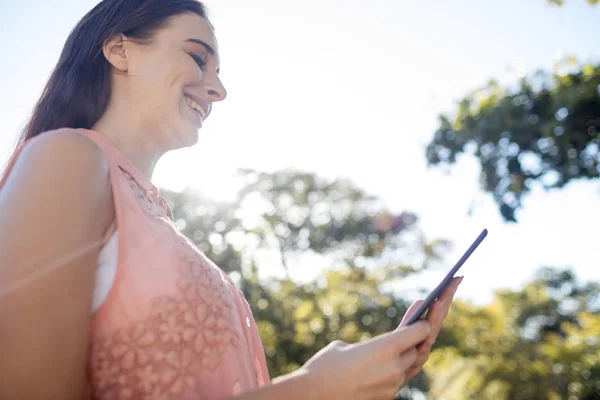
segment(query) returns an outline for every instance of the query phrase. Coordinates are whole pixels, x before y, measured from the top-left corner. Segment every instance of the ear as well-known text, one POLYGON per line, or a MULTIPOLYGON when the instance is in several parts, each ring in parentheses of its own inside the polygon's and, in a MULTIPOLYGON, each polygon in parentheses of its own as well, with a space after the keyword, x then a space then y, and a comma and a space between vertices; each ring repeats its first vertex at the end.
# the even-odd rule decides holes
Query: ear
POLYGON ((126 36, 121 33, 113 36, 103 43, 103 53, 108 62, 118 71, 123 72, 127 72, 129 65, 128 41, 126 36))

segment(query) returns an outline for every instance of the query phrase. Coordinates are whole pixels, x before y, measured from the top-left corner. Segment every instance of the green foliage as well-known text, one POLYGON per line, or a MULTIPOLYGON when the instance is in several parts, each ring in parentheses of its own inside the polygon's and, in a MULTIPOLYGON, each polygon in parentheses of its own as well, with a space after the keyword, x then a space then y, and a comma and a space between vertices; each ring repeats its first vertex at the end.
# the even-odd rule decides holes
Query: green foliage
MULTIPOLYGON (((550 5, 561 6, 564 4, 564 0, 548 0, 548 2, 550 5)), ((595 5, 599 3, 600 1, 600 0, 587 0, 587 2, 591 5, 595 5)))
POLYGON ((167 192, 162 194, 168 201, 171 206, 176 223, 183 234, 198 245, 203 252, 222 269, 228 273, 236 272, 240 274, 243 263, 241 250, 243 245, 239 243, 239 236, 251 235, 242 228, 240 220, 235 215, 235 207, 231 204, 224 202, 216 202, 200 193, 195 191, 185 191, 181 192, 167 192))
MULTIPOLYGON (((396 328, 409 305, 383 288, 397 280, 426 269, 431 261, 440 259, 448 244, 443 240, 427 240, 417 226, 417 219, 412 213, 391 214, 380 199, 369 195, 347 180, 328 181, 314 175, 295 171, 272 173, 243 170, 240 174, 241 186, 234 201, 218 203, 196 192, 163 193, 171 205, 174 216, 183 233, 196 243, 214 262, 237 279, 255 315, 264 344, 271 376, 278 376, 295 370, 319 350, 335 339, 356 342, 396 328), (282 278, 259 278, 259 271, 270 266, 263 261, 265 253, 287 272, 296 268, 311 268, 313 259, 326 266, 312 283, 299 284, 286 275, 282 278)), ((427 382, 422 376, 410 383, 413 388, 427 391, 427 382)))
POLYGON ((530 77, 523 77, 515 89, 503 88, 493 81, 469 94, 460 102, 454 120, 444 115, 440 116, 440 124, 432 140, 427 147, 426 156, 429 165, 454 164, 462 153, 472 153, 479 161, 481 168, 481 182, 484 190, 492 194, 506 221, 516 221, 514 211, 521 206, 521 198, 537 183, 548 189, 562 187, 573 179, 590 178, 597 179, 600 175, 600 65, 585 65, 578 67, 572 57, 557 63, 554 73, 550 74, 540 71, 530 77))
MULTIPOLYGON (((446 245, 444 240, 426 240, 418 228, 416 218, 409 213, 394 216, 387 212, 382 202, 345 180, 327 181, 313 175, 291 171, 270 174, 241 170, 242 185, 234 201, 219 203, 194 192, 165 193, 180 227, 213 260, 234 277, 253 311, 263 341, 270 373, 273 377, 294 371, 332 340, 341 339, 352 343, 389 331, 397 327, 408 306, 408 302, 387 289, 391 283, 427 268, 430 262, 442 256, 446 245), (259 272, 268 266, 260 256, 261 251, 275 254, 275 264, 286 264, 289 271, 299 268, 313 268, 312 260, 320 253, 323 267, 314 281, 299 283, 286 276, 262 278, 259 272)), ((482 307, 463 302, 454 304, 425 370, 411 381, 398 399, 410 399, 415 392, 430 393, 437 399, 564 399, 591 400, 600 396, 600 285, 592 283, 583 284, 568 270, 542 268, 534 280, 519 291, 499 291, 490 305, 482 307)))
POLYGON ((575 277, 569 270, 539 269, 538 278, 528 284, 521 292, 501 291, 496 293, 494 301, 486 307, 478 307, 462 302, 457 302, 445 326, 457 340, 454 346, 435 350, 425 368, 431 382, 431 392, 436 399, 492 399, 496 400, 573 399, 594 399, 600 397, 600 284, 578 284, 575 277))
POLYGON ((231 203, 217 203, 197 192, 167 193, 163 194, 171 205, 175 218, 184 234, 198 243, 199 247, 227 272, 235 271, 247 274, 261 251, 277 255, 280 265, 287 270, 290 263, 309 255, 327 257, 333 264, 342 265, 349 264, 378 270, 382 280, 398 279, 427 267, 428 263, 439 258, 447 246, 446 240, 427 241, 416 225, 416 216, 408 212, 395 216, 389 213, 380 199, 365 193, 347 180, 328 181, 311 174, 292 171, 284 171, 276 173, 261 173, 250 170, 244 170, 239 172, 242 184, 236 197, 231 203), (378 224, 378 218, 391 219, 388 225, 378 224))
POLYGON ((300 285, 290 280, 275 280, 259 284, 250 280, 245 280, 242 288, 254 310, 265 346, 269 367, 273 374, 277 375, 294 370, 303 364, 319 350, 335 339, 340 339, 352 343, 392 330, 398 325, 407 308, 407 304, 391 295, 381 292, 379 279, 371 275, 363 268, 350 267, 344 270, 328 271, 316 282, 300 285))

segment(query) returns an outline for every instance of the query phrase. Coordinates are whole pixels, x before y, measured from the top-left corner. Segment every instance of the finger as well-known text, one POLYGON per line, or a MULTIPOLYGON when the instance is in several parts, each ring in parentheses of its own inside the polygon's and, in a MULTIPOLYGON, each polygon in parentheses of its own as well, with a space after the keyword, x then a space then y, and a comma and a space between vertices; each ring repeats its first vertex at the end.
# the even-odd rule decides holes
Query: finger
POLYGON ((444 319, 447 314, 457 290, 463 279, 463 277, 459 277, 454 279, 440 299, 444 310, 444 319))
POLYGON ((431 333, 430 337, 436 338, 441 328, 442 323, 445 317, 445 309, 446 305, 442 302, 437 299, 432 306, 428 314, 427 319, 431 327, 431 333))
POLYGON ((413 347, 401 353, 398 363, 401 371, 406 371, 412 367, 415 363, 419 357, 419 354, 415 347, 413 347))
POLYGON ((409 372, 419 356, 415 348, 411 348, 403 353, 397 361, 397 367, 401 374, 396 383, 398 391, 411 377, 409 372))
POLYGON ((414 363, 410 366, 406 372, 406 377, 407 381, 411 379, 419 373, 423 366, 428 360, 430 355, 431 347, 434 340, 430 338, 417 347, 417 357, 414 363))
POLYGON ((402 373, 399 380, 396 385, 395 392, 396 393, 398 393, 409 379, 410 379, 409 372, 407 371, 402 373), (408 380, 407 378, 408 376, 408 380))
POLYGON ((415 366, 419 367, 419 368, 423 366, 428 359, 430 354, 432 341, 429 338, 425 343, 425 345, 419 346, 417 349, 417 358, 414 364, 415 366))
POLYGON ((415 376, 417 375, 424 365, 428 360, 429 356, 428 352, 424 354, 420 353, 414 363, 407 369, 405 373, 405 377, 407 381, 411 379, 415 376))
POLYGON ((462 276, 458 278, 454 278, 450 285, 445 290, 438 300, 435 301, 431 308, 427 318, 432 327, 432 331, 434 336, 438 334, 442 324, 448 313, 455 293, 462 280, 462 276))
POLYGON ((440 299, 444 302, 451 302, 453 297, 457 290, 464 277, 459 277, 453 278, 453 279, 446 289, 444 291, 440 297, 440 299))
POLYGON ((410 381, 413 378, 421 371, 422 367, 422 365, 420 366, 413 366, 408 369, 405 374, 406 381, 410 381))
POLYGON ((426 339, 426 340, 417 346, 417 351, 420 353, 428 353, 431 351, 434 341, 435 343, 436 338, 431 335, 426 339))
POLYGON ((408 309, 400 324, 400 326, 404 326, 403 325, 408 318, 414 314, 418 308, 423 302, 425 300, 420 299, 413 303, 408 309))
POLYGON ((390 340, 396 351, 396 354, 403 352, 408 349, 417 345, 425 340, 431 331, 430 324, 426 321, 419 321, 411 325, 402 327, 389 335, 390 340))

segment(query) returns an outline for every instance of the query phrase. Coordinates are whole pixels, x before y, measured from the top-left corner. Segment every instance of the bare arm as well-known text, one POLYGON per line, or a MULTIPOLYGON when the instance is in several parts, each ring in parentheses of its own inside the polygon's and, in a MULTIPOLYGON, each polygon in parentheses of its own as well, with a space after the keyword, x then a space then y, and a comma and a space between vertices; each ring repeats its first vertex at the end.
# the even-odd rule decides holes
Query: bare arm
POLYGON ((271 384, 266 385, 260 388, 247 392, 235 397, 233 400, 277 400, 281 399, 290 400, 315 400, 321 398, 317 393, 317 387, 311 381, 313 375, 301 369, 293 373, 286 375, 274 380, 271 384))
POLYGON ((108 166, 100 149, 91 141, 73 130, 61 129, 38 136, 23 149, 0 193, 0 355, 0 398, 13 399, 81 399, 84 393, 91 306, 96 262, 103 234, 114 218, 114 210, 108 175, 108 166))
POLYGON ((334 341, 320 351, 304 364, 299 370, 275 380, 272 384, 259 388, 234 398, 234 400, 273 400, 277 399, 294 400, 314 400, 318 399, 343 400, 350 398, 359 400, 368 399, 375 400, 392 398, 409 379, 407 373, 417 358, 416 345, 426 340, 430 332, 428 323, 420 321, 410 326, 398 328, 396 331, 381 335, 365 341, 353 344, 347 344, 341 341, 334 341))

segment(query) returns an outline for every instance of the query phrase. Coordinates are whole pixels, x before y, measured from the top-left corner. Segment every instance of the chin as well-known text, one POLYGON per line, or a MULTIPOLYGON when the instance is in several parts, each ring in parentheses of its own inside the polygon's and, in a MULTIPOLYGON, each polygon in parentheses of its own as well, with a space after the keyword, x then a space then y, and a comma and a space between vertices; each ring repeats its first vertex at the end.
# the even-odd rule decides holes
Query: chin
POLYGON ((180 129, 181 134, 177 136, 180 138, 180 147, 191 147, 197 144, 199 140, 199 132, 200 128, 193 126, 188 126, 181 130, 180 129))
POLYGON ((170 131, 171 132, 166 138, 166 144, 167 151, 171 151, 184 148, 191 147, 197 144, 199 140, 199 135, 198 128, 193 126, 190 124, 183 124, 179 126, 171 126, 170 131))

